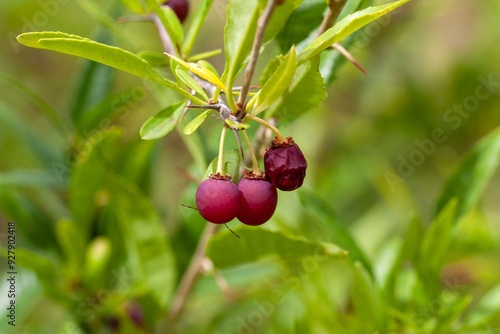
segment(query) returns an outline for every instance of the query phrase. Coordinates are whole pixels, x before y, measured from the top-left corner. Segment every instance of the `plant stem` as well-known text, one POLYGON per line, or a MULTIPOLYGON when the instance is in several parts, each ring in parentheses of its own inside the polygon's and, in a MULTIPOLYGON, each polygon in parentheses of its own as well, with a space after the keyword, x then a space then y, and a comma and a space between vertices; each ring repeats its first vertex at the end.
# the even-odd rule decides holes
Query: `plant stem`
POLYGON ((368 75, 367 71, 366 70, 354 57, 350 52, 345 49, 342 45, 338 43, 333 43, 333 48, 339 52, 342 55, 349 61, 364 74, 368 75))
POLYGON ((237 107, 241 109, 239 109, 238 117, 242 117, 245 112, 245 106, 246 100, 251 84, 258 58, 265 30, 273 12, 279 0, 269 0, 266 7, 263 12, 258 21, 257 28, 250 56, 250 59, 245 72, 245 76, 243 85, 237 103, 237 107))
POLYGON ((151 14, 151 18, 155 26, 156 27, 165 52, 172 55, 177 56, 177 53, 175 49, 171 39, 168 33, 160 19, 156 14, 151 14))
POLYGON ((254 151, 250 140, 245 130, 240 131, 243 135, 243 137, 247 146, 252 163, 252 165, 253 171, 255 175, 259 175, 262 173, 260 169, 259 164, 254 151))
POLYGON ((189 265, 189 266, 181 280, 180 284, 171 306, 169 314, 169 318, 172 323, 180 316, 188 296, 194 285, 200 273, 209 239, 216 231, 219 225, 208 223, 201 236, 194 254, 189 265))
MULTIPOLYGON (((346 2, 346 0, 332 0, 332 3, 330 5, 317 33, 318 37, 331 27, 338 17, 340 13, 346 2)), ((337 42, 331 46, 347 59, 364 74, 367 75, 367 71, 363 67, 341 44, 337 42)))
POLYGON ((275 126, 268 122, 256 116, 253 116, 247 115, 246 118, 253 120, 263 125, 271 130, 276 136, 278 143, 281 143, 285 141, 285 138, 281 133, 275 126))
POLYGON ((219 174, 223 175, 223 163, 224 155, 223 157, 224 149, 224 145, 226 130, 226 126, 224 125, 222 129, 220 140, 218 157, 217 168, 216 172, 219 174))
POLYGON ((330 0, 331 2, 321 24, 319 30, 318 28, 317 36, 320 36, 322 34, 331 27, 337 18, 340 13, 346 2, 346 0, 330 0))

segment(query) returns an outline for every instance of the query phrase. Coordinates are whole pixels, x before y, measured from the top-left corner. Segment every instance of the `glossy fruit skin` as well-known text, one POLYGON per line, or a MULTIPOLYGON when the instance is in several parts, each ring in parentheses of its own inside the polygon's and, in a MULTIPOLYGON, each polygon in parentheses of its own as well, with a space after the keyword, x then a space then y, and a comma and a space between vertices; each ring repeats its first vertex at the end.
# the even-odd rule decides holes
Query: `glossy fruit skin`
POLYGON ((254 226, 262 225, 270 219, 274 213, 277 205, 277 201, 278 197, 276 188, 267 180, 263 178, 247 178, 245 177, 240 180, 237 186, 240 194, 240 209, 236 217, 243 223, 247 225, 254 226))
POLYGON ((284 191, 292 191, 302 186, 306 174, 307 162, 300 148, 295 144, 291 138, 287 138, 287 142, 280 144, 273 143, 271 147, 266 152, 264 156, 264 162, 266 178, 277 188, 284 191))
POLYGON ((197 189, 195 198, 197 208, 201 216, 208 221, 215 224, 223 224, 228 222, 235 218, 239 211, 240 205, 240 195, 237 186, 231 181, 227 179, 222 179, 210 178, 201 182, 197 189))
POLYGON ((169 0, 165 2, 162 4, 171 7, 179 19, 181 23, 185 20, 189 12, 189 4, 187 0, 169 0))

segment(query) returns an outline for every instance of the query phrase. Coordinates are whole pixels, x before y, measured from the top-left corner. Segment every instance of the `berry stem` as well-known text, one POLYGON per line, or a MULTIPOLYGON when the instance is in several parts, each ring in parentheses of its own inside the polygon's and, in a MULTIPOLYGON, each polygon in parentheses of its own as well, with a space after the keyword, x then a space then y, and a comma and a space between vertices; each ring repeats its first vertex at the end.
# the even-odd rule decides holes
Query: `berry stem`
POLYGON ((255 121, 270 129, 276 136, 276 139, 278 143, 283 143, 285 140, 285 138, 277 128, 268 122, 263 119, 256 116, 248 115, 247 113, 246 118, 247 118, 255 121))
POLYGON ((242 134, 248 149, 250 157, 251 158, 253 171, 255 175, 259 175, 262 173, 260 169, 259 164, 254 151, 252 145, 248 136, 245 130, 241 130, 242 134))
POLYGON ((218 157, 217 168, 217 173, 223 175, 223 164, 224 154, 223 156, 224 150, 224 145, 226 130, 226 126, 224 125, 222 129, 220 140, 218 157))

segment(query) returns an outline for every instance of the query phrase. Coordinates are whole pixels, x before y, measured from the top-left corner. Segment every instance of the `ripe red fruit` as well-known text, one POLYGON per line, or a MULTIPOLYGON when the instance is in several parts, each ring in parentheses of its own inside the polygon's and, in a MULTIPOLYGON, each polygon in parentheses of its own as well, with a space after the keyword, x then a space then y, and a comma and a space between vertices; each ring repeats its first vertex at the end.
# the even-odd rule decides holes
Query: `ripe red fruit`
POLYGON ((235 218, 240 208, 240 196, 238 188, 230 179, 221 177, 213 174, 209 179, 207 179, 200 183, 196 192, 196 206, 201 216, 209 222, 217 224, 223 224, 228 222, 235 218))
POLYGON ((240 208, 237 217, 241 222, 247 225, 256 226, 263 224, 269 220, 275 211, 277 204, 277 192, 275 187, 270 182, 263 178, 251 178, 245 177, 239 181, 237 188, 239 189, 240 197, 240 208))
POLYGON ((266 152, 264 156, 265 176, 277 188, 284 191, 291 191, 300 187, 303 183, 306 174, 307 162, 300 148, 296 145, 291 137, 289 137, 282 143, 277 143, 276 138, 273 142, 271 146, 266 152))
POLYGON ((189 4, 187 0, 169 0, 165 2, 162 4, 171 7, 179 19, 181 23, 185 20, 189 12, 189 4))

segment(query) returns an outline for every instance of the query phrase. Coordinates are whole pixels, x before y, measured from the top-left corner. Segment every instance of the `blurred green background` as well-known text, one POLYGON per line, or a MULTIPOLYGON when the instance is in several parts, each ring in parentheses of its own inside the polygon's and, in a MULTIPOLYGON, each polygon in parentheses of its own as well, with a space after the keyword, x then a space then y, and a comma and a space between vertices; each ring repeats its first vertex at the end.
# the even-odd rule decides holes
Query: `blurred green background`
MULTIPOLYGON (((90 100, 79 99, 83 73, 90 66, 87 61, 48 51, 29 49, 18 44, 14 37, 22 32, 35 30, 60 31, 106 41, 131 51, 162 50, 153 26, 146 23, 110 24, 92 8, 119 15, 121 6, 83 1, 1 1, 0 22, 0 88, 0 214, 2 245, 6 243, 7 220, 17 222, 17 246, 59 263, 68 263, 55 226, 71 218, 74 209, 93 222, 84 242, 104 234, 113 248, 102 278, 97 276, 95 286, 79 287, 78 264, 89 263, 88 253, 57 275, 62 281, 52 286, 26 269, 18 274, 18 325, 12 333, 77 333, 76 326, 83 316, 75 311, 84 300, 103 322, 79 329, 91 332, 112 332, 112 321, 120 322, 122 332, 148 332, 163 316, 147 309, 162 310, 161 306, 149 306, 151 295, 141 293, 141 285, 114 292, 106 283, 124 261, 129 248, 118 240, 124 236, 113 227, 117 216, 108 212, 109 194, 104 191, 88 196, 76 193, 78 187, 93 182, 94 173, 84 174, 69 187, 74 172, 71 164, 81 158, 76 152, 85 150, 85 140, 104 141, 111 125, 121 128, 123 139, 111 139, 100 148, 110 168, 132 185, 116 182, 116 189, 126 189, 115 210, 126 208, 145 199, 147 209, 137 209, 137 217, 148 211, 150 200, 162 229, 168 236, 174 270, 163 273, 170 281, 165 287, 172 290, 186 267, 205 223, 195 212, 179 204, 193 205, 194 192, 207 164, 217 155, 218 121, 210 119, 192 139, 175 132, 156 142, 140 141, 139 126, 167 104, 172 95, 154 92, 139 79, 114 70, 98 68, 108 80, 91 87, 90 100), (68 134, 55 129, 40 110, 53 109, 66 123, 85 106, 98 109, 98 97, 110 97, 106 124, 97 119, 68 134), (135 327, 131 315, 133 307, 143 308, 145 327, 135 327), (94 299, 107 286, 112 292, 105 302, 94 299)), ((385 261, 400 248, 411 221, 421 221, 424 227, 430 224, 446 180, 475 143, 500 125, 500 49, 495 45, 500 39, 500 2, 494 0, 474 1, 447 1, 413 0, 398 11, 366 27, 349 50, 369 72, 366 77, 347 62, 338 72, 323 105, 281 129, 284 134, 293 136, 309 160, 308 174, 303 189, 293 193, 281 193, 275 217, 262 228, 320 241, 337 242, 334 230, 323 227, 331 223, 347 230, 373 267, 383 277, 385 261), (438 130, 440 142, 430 141, 438 130)), ((362 276, 348 260, 326 259, 308 271, 300 261, 265 261, 239 266, 228 266, 220 271, 234 291, 231 299, 224 296, 211 273, 201 276, 175 329, 183 333, 376 333, 377 321, 389 323, 386 330, 395 333, 495 333, 500 330, 500 289, 490 295, 492 302, 476 307, 500 280, 500 173, 495 171, 476 209, 466 214, 452 233, 452 243, 440 272, 439 294, 426 293, 403 264, 392 294, 360 288, 362 276), (368 305, 379 305, 383 314, 377 308, 365 310, 355 299, 355 290, 368 305), (267 304, 274 293, 284 294, 283 303, 267 304), (456 310, 459 317, 442 318, 442 312, 456 310), (445 318, 452 324, 439 329, 445 318), (448 301, 465 299, 460 306, 448 301), (476 326, 458 326, 469 322, 476 326)), ((227 2, 217 0, 195 47, 199 52, 223 47, 223 16, 227 2)), ((222 71, 224 59, 222 54, 212 61, 222 71)), ((230 246, 217 255, 232 258, 230 246)), ((11 331, 2 315, 1 332, 11 331)), ((6 293, 5 279, 1 281, 2 301, 6 293)), ((228 224, 237 231, 239 222, 228 224)), ((265 65, 265 55, 258 70, 265 65)))

